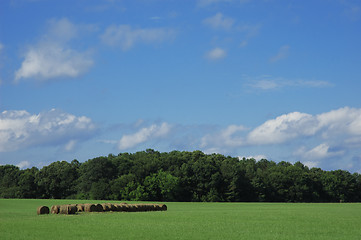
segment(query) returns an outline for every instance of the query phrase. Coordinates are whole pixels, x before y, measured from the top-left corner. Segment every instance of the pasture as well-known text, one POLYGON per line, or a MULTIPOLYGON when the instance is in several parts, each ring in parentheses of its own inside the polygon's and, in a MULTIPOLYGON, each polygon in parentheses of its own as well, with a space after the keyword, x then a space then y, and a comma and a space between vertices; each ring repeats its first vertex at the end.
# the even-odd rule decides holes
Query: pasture
POLYGON ((337 203, 222 203, 166 203, 169 210, 158 212, 118 212, 96 213, 82 213, 74 215, 36 215, 37 206, 43 205, 50 206, 60 204, 85 203, 101 203, 105 201, 83 200, 44 200, 0 199, 0 236, 1 240, 10 239, 95 239, 231 239, 346 239, 360 239, 361 233, 361 204, 337 203))

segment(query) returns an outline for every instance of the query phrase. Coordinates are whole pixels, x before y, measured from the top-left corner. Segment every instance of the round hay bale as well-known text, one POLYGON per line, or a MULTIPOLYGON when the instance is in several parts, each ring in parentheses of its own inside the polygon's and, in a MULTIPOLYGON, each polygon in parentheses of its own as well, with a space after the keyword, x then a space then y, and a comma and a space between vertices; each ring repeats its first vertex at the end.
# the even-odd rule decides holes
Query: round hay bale
POLYGON ((60 206, 58 205, 53 205, 51 208, 51 213, 54 214, 58 214, 59 212, 60 206))
POLYGON ((122 211, 126 212, 130 212, 130 208, 129 204, 123 204, 121 205, 122 211))
POLYGON ((136 206, 136 210, 140 212, 142 212, 146 211, 146 205, 142 204, 137 204, 136 206))
POLYGON ((78 204, 76 205, 77 209, 77 212, 84 212, 84 204, 78 204))
POLYGON ((77 211, 77 206, 75 205, 68 205, 68 214, 75 214, 77 211))
POLYGON ((161 211, 167 211, 167 206, 164 204, 160 204, 161 211))
POLYGON ((50 212, 48 207, 46 206, 39 206, 37 209, 37 214, 40 215, 45 214, 49 214, 49 212, 50 212))
POLYGON ((97 212, 103 212, 104 210, 102 205, 100 204, 96 204, 97 212))
POLYGON ((87 212, 96 212, 97 210, 97 208, 95 204, 84 204, 84 211, 87 212))
POLYGON ((118 211, 121 211, 126 212, 128 208, 128 205, 126 204, 119 204, 117 205, 118 211))
POLYGON ((60 205, 59 208, 59 214, 68 214, 68 205, 60 205))
POLYGON ((116 208, 114 204, 110 203, 108 203, 110 211, 116 211, 116 208))
POLYGON ((151 211, 152 210, 151 205, 147 204, 145 204, 143 205, 144 211, 151 211))
POLYGON ((128 208, 129 212, 136 212, 137 210, 137 205, 135 204, 128 204, 128 208))
POLYGON ((109 206, 107 203, 103 203, 102 205, 101 203, 103 210, 104 211, 110 211, 110 207, 109 206))
POLYGON ((156 204, 154 205, 155 211, 160 211, 161 209, 160 205, 158 204, 156 204))

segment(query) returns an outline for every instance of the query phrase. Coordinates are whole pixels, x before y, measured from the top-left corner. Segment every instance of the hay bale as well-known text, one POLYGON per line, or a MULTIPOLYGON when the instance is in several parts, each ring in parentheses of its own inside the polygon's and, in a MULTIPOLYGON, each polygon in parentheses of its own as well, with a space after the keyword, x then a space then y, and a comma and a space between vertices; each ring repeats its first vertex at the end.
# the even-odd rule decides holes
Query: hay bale
POLYGON ((59 208, 59 214, 68 214, 68 205, 60 205, 59 208))
POLYGON ((97 208, 95 204, 84 204, 84 211, 87 212, 96 212, 98 208, 97 208))
POLYGON ((161 211, 167 211, 167 206, 164 204, 160 204, 161 211))
POLYGON ((117 204, 117 210, 119 211, 123 211, 124 212, 128 211, 128 205, 126 204, 117 204))
POLYGON ((142 212, 148 211, 147 210, 147 206, 144 204, 137 204, 136 208, 137 206, 137 211, 142 212))
POLYGON ((116 211, 116 208, 114 204, 110 203, 108 203, 110 210, 111 211, 116 211))
POLYGON ((77 210, 77 212, 84 212, 84 204, 76 204, 77 210))
POLYGON ((160 205, 158 204, 154 204, 154 210, 156 211, 160 211, 161 209, 160 205))
POLYGON ((58 214, 59 212, 60 206, 58 205, 53 205, 51 208, 51 213, 54 214, 58 214))
POLYGON ((109 206, 107 203, 103 203, 102 205, 101 203, 103 210, 104 211, 110 211, 110 207, 109 206))
POLYGON ((122 211, 126 212, 130 212, 132 210, 130 208, 132 207, 128 204, 122 204, 121 207, 122 207, 122 211))
POLYGON ((37 214, 40 215, 45 214, 49 214, 49 208, 46 206, 39 206, 37 209, 37 214))
POLYGON ((97 212, 103 212, 104 210, 102 205, 101 204, 97 204, 95 205, 97 209, 97 212))
POLYGON ((77 211, 77 206, 75 205, 68 205, 68 214, 75 214, 77 211))
POLYGON ((59 212, 59 214, 75 214, 77 211, 77 206, 75 205, 60 205, 59 212))

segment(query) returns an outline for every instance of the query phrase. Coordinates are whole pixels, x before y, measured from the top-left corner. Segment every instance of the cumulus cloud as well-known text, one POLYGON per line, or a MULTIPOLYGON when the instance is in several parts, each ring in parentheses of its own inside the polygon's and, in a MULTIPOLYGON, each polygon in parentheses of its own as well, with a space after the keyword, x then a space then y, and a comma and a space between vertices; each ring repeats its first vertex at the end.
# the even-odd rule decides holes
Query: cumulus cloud
POLYGON ((20 69, 15 72, 15 83, 22 79, 31 78, 45 80, 62 77, 76 77, 86 72, 93 64, 93 60, 91 59, 89 51, 81 52, 69 47, 69 42, 73 39, 78 36, 79 30, 79 26, 75 25, 65 18, 58 20, 51 20, 48 24, 48 30, 42 37, 37 44, 28 47, 27 51, 24 54, 24 60, 21 65, 20 69))
POLYGON ((27 78, 33 78, 37 79, 46 80, 53 78, 64 77, 76 77, 87 71, 93 64, 93 61, 89 58, 89 54, 85 53, 81 53, 71 49, 66 48, 56 43, 47 43, 38 46, 29 48, 25 55, 25 59, 22 64, 20 69, 15 73, 15 80, 17 83, 20 79, 27 78))
POLYGON ((128 50, 133 47, 137 43, 155 43, 162 42, 166 40, 172 40, 175 36, 175 31, 171 29, 161 28, 144 28, 134 29, 129 25, 112 25, 107 28, 101 37, 102 41, 106 44, 110 46, 120 47, 124 51, 128 50))
POLYGON ((218 60, 223 58, 226 57, 227 53, 224 49, 218 47, 216 48, 215 48, 206 53, 206 58, 210 60, 218 60))
POLYGON ((279 61, 288 57, 289 53, 290 47, 289 45, 285 45, 281 47, 280 48, 277 54, 276 55, 271 57, 269 61, 272 63, 278 62, 279 61))
POLYGON ((248 143, 253 144, 271 144, 282 143, 289 140, 296 138, 300 136, 310 136, 315 134, 319 127, 317 122, 312 115, 298 112, 292 112, 294 113, 285 114, 273 119, 267 121, 258 127, 251 131, 248 135, 248 143))
POLYGON ((0 115, 0 152, 7 152, 21 149, 32 146, 51 145, 56 145, 67 144, 64 148, 70 150, 77 139, 83 139, 89 137, 95 132, 96 128, 95 124, 88 118, 84 116, 77 117, 77 116, 54 109, 37 114, 31 114, 25 110, 17 111, 19 110, 3 111, 0 115))
POLYGON ((285 144, 290 144, 296 141, 298 146, 301 145, 317 144, 312 148, 303 146, 294 151, 294 155, 300 158, 315 162, 327 158, 342 156, 353 149, 358 149, 361 145, 361 109, 345 107, 316 115, 298 112, 293 112, 281 115, 273 119, 268 120, 262 124, 254 128, 249 130, 242 126, 232 125, 225 127, 224 129, 211 134, 207 134, 202 138, 200 146, 205 149, 210 149, 213 151, 221 152, 226 150, 229 152, 240 147, 245 147, 273 145, 281 146, 285 144))
POLYGON ((123 150, 131 148, 136 146, 139 144, 166 136, 170 131, 171 129, 171 125, 165 122, 162 122, 164 123, 158 125, 156 124, 152 124, 151 126, 142 128, 136 132, 132 134, 126 135, 123 136, 118 143, 118 148, 119 150, 123 150))
POLYGON ((340 139, 340 137, 347 138, 357 139, 356 136, 361 136, 361 109, 345 107, 339 109, 324 113, 319 114, 314 116, 309 114, 296 112, 282 115, 274 119, 269 120, 253 130, 248 135, 248 142, 254 144, 263 144, 282 143, 295 138, 309 136, 313 136, 317 134, 324 139, 340 139))
POLYGON ((223 14, 222 13, 218 13, 213 16, 205 19, 203 20, 203 24, 204 24, 214 29, 226 30, 230 30, 232 27, 234 23, 234 19, 223 16, 223 14))

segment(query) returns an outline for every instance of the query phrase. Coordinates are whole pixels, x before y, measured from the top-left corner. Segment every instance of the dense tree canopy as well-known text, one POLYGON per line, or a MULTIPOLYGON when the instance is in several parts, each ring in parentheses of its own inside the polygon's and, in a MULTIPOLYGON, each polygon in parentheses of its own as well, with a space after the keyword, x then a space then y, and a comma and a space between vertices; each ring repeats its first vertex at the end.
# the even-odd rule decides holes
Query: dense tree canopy
POLYGON ((91 159, 83 163, 74 160, 69 163, 65 161, 57 161, 40 169, 34 168, 22 170, 15 166, 9 165, 0 166, 0 198, 62 198, 161 201, 226 201, 230 202, 249 201, 288 202, 354 202, 361 201, 361 175, 357 173, 352 174, 344 170, 326 171, 319 168, 309 168, 301 163, 275 162, 264 159, 257 161, 253 159, 241 159, 219 154, 205 154, 201 151, 185 152, 175 151, 162 153, 150 149, 134 153, 124 153, 91 159))

